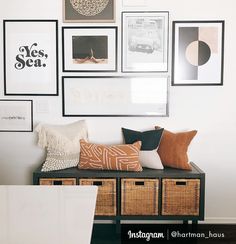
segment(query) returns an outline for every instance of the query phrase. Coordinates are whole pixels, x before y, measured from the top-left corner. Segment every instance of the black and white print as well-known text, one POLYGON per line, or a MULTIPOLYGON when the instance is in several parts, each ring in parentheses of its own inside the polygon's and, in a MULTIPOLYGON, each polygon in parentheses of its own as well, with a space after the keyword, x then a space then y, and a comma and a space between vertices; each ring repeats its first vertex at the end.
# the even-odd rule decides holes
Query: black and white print
POLYGON ((167 71, 167 57, 168 35, 168 12, 123 12, 123 59, 122 72, 161 72, 167 71))
POLYGON ((4 86, 5 84, 4 93, 6 95, 58 95, 58 57, 57 20, 4 20, 4 86))

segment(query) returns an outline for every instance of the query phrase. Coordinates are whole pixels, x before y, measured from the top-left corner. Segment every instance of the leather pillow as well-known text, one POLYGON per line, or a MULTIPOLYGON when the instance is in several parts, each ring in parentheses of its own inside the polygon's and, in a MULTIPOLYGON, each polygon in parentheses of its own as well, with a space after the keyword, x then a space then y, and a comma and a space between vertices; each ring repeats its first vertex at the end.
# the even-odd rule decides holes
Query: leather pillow
POLYGON ((139 141, 132 144, 126 145, 127 144, 121 145, 116 145, 110 146, 88 143, 84 140, 80 140, 80 147, 81 149, 80 154, 80 158, 79 169, 103 170, 111 170, 134 171, 142 171, 142 167, 139 161, 139 153, 141 146, 141 142, 139 141))
MULTIPOLYGON (((189 163, 188 154, 187 156, 188 147, 190 144, 192 140, 197 133, 196 129, 191 131, 186 132, 174 133, 167 130, 164 130, 160 144, 158 150, 157 150, 160 157, 163 165, 167 167, 175 168, 180 169, 189 170, 193 169, 189 163)), ((156 125, 155 129, 160 129, 160 127, 156 125)))

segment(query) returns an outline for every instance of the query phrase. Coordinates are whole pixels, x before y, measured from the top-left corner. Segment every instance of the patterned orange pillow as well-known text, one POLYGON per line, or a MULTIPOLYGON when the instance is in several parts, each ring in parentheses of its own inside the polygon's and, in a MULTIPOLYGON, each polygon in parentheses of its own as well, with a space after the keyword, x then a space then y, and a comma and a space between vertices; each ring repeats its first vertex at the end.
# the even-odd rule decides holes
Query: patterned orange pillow
POLYGON ((139 141, 132 144, 117 145, 109 146, 102 145, 90 143, 88 143, 84 140, 80 140, 80 158, 79 169, 104 170, 111 170, 134 171, 142 171, 142 167, 139 161, 139 153, 141 146, 141 142, 139 141))

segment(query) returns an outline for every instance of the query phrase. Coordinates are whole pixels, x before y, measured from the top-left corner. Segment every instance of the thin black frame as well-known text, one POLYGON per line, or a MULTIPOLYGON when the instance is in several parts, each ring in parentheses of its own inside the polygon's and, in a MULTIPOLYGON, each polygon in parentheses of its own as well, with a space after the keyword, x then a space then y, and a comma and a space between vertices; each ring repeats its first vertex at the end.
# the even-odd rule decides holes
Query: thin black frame
POLYGON ((121 72, 124 73, 167 73, 169 69, 169 11, 123 11, 121 14, 121 22, 122 20, 121 26, 121 30, 122 34, 121 39, 121 72), (167 31, 166 29, 167 34, 166 47, 167 50, 165 51, 167 52, 166 55, 167 61, 166 59, 167 65, 166 70, 162 71, 163 70, 157 71, 124 71, 124 61, 123 53, 124 45, 123 41, 124 33, 124 26, 123 28, 124 23, 123 22, 124 14, 126 14, 127 13, 145 13, 143 14, 150 13, 166 13, 167 15, 167 31))
POLYGON ((58 58, 58 20, 42 19, 20 19, 22 20, 15 19, 12 19, 8 20, 3 20, 3 47, 4 67, 4 95, 9 96, 54 96, 58 96, 59 94, 59 79, 58 75, 59 71, 58 58), (56 44, 55 50, 56 60, 56 65, 55 69, 56 75, 55 74, 56 81, 55 79, 56 84, 56 88, 55 93, 7 93, 7 81, 6 72, 7 68, 6 61, 6 23, 8 22, 44 22, 42 23, 49 22, 55 22, 55 26, 56 44))
POLYGON ((62 68, 63 72, 117 72, 118 68, 117 69, 118 57, 118 53, 117 49, 118 41, 118 27, 116 26, 109 26, 111 27, 105 26, 90 26, 86 27, 84 26, 80 27, 74 26, 65 26, 67 27, 62 27, 62 68), (111 70, 70 70, 65 68, 65 55, 66 57, 65 50, 65 39, 64 41, 65 35, 65 29, 114 29, 115 31, 115 54, 114 52, 115 58, 115 69, 111 70))
MULTIPOLYGON (((64 2, 68 0, 63 0, 63 22, 66 23, 114 23, 116 20, 116 0, 112 0, 112 4, 113 18, 111 19, 105 20, 107 19, 82 19, 70 20, 66 19, 66 13, 65 15, 66 9, 65 5, 67 4, 64 2)), ((106 10, 104 9, 101 13, 106 10)))
MULTIPOLYGON (((142 114, 142 115, 137 114, 133 115, 121 114, 113 115, 115 114, 88 114, 83 114, 79 115, 75 114, 69 115, 65 114, 65 79, 69 79, 88 78, 95 78, 93 79, 100 78, 110 79, 115 78, 135 78, 133 77, 139 78, 144 77, 142 78, 147 78, 147 76, 104 76, 62 76, 62 116, 65 117, 169 117, 169 78, 168 76, 158 77, 156 78, 166 78, 167 80, 167 90, 166 97, 167 95, 166 104, 166 114, 164 115, 146 115, 142 114)), ((152 78, 152 76, 148 76, 148 77, 152 78)))
POLYGON ((174 86, 223 86, 224 70, 224 45, 225 27, 225 21, 223 20, 205 20, 207 21, 201 20, 199 21, 197 20, 189 21, 173 21, 172 24, 172 66, 171 85, 174 86), (220 23, 222 24, 221 49, 221 79, 220 83, 177 83, 176 85, 174 77, 175 71, 175 61, 174 63, 175 57, 175 41, 176 37, 175 36, 175 32, 176 24, 178 24, 179 23, 220 23))
POLYGON ((30 102, 31 112, 30 111, 31 118, 30 116, 31 123, 30 121, 31 129, 29 130, 1 130, 0 128, 0 132, 33 132, 33 100, 21 100, 15 99, 17 100, 13 99, 0 99, 0 103, 1 101, 8 102, 30 102))

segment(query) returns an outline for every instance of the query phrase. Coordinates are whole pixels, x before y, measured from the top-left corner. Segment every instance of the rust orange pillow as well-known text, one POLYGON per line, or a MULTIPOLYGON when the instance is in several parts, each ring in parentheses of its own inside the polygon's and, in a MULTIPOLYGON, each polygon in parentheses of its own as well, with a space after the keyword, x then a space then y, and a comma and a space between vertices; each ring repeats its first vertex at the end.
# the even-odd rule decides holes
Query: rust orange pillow
MULTIPOLYGON (((174 133, 167 130, 164 130, 161 141, 159 147, 157 151, 161 159, 163 165, 165 166, 179 169, 190 170, 192 169, 190 164, 189 163, 188 154, 187 156, 188 147, 190 144, 192 140, 197 133, 196 129, 191 131, 186 132, 174 133)), ((160 127, 156 125, 155 129, 160 129, 160 127)))
POLYGON ((134 171, 142 171, 142 167, 139 161, 139 153, 141 146, 141 142, 139 141, 132 144, 116 145, 110 146, 88 143, 84 140, 81 140, 80 143, 81 150, 80 155, 79 169, 103 170, 111 170, 134 171))

